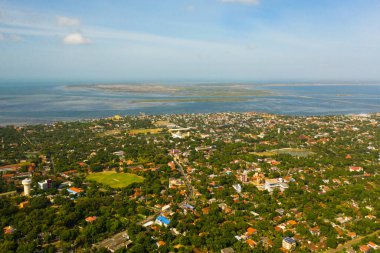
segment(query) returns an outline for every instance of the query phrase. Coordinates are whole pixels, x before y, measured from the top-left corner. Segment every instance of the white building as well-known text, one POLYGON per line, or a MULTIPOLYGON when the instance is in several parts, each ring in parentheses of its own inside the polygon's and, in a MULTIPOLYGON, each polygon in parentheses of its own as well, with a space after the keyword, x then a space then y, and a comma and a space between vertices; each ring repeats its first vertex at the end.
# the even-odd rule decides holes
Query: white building
POLYGON ((267 179, 265 180, 264 189, 268 191, 268 192, 272 192, 273 190, 277 188, 278 189, 282 192, 288 188, 288 184, 284 182, 282 182, 284 181, 280 178, 276 179, 267 179))
POLYGON ((242 188, 240 184, 234 184, 233 187, 239 194, 242 192, 242 188))
POLYGON ((47 180, 46 180, 42 182, 38 182, 38 187, 42 190, 46 190, 51 188, 52 187, 52 183, 51 179, 47 180))

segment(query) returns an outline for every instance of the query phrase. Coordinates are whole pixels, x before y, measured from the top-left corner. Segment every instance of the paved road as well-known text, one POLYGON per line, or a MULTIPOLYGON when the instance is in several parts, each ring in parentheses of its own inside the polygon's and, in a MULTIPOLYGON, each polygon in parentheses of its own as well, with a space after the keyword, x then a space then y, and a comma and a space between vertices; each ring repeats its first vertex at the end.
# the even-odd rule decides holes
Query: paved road
POLYGON ((176 159, 174 159, 174 163, 176 164, 178 169, 182 176, 185 182, 188 189, 189 193, 187 196, 187 197, 189 201, 194 199, 194 190, 191 184, 187 178, 182 166, 176 159))
POLYGON ((342 252, 344 248, 349 248, 355 244, 359 243, 362 239, 368 236, 371 236, 376 234, 380 232, 379 230, 365 236, 360 236, 354 239, 349 241, 344 244, 339 246, 335 249, 331 249, 324 252, 325 253, 333 253, 342 252))

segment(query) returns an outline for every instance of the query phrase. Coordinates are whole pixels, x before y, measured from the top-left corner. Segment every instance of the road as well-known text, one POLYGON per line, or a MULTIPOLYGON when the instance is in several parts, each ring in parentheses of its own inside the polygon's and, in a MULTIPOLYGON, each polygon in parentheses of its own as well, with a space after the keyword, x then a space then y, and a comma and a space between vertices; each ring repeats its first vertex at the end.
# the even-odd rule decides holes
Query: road
POLYGON ((376 234, 380 232, 379 230, 365 236, 360 236, 354 239, 349 241, 344 244, 339 246, 335 249, 330 249, 324 252, 325 253, 333 253, 342 252, 344 248, 349 248, 354 245, 358 243, 364 238, 368 236, 371 236, 376 234))
POLYGON ((175 162, 176 166, 181 174, 183 178, 188 189, 189 194, 187 196, 187 200, 189 201, 194 200, 194 191, 193 187, 189 181, 184 171, 182 165, 176 160, 178 159, 174 159, 174 164, 175 162))

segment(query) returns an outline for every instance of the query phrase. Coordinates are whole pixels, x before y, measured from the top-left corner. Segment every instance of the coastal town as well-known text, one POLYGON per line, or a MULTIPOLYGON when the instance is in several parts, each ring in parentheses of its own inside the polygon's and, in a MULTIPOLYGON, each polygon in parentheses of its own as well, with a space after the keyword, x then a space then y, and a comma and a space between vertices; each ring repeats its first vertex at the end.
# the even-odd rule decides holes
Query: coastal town
POLYGON ((0 127, 0 252, 226 252, 380 252, 380 114, 365 114, 334 116, 285 116, 251 112, 241 113, 230 113, 115 116, 104 119, 34 125, 0 127))

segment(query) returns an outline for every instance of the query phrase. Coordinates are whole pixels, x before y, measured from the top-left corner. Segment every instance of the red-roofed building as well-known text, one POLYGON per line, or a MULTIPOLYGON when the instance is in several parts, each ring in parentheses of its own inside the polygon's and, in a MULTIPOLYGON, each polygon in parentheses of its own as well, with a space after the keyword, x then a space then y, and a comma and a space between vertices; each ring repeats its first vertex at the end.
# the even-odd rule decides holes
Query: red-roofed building
POLYGON ((86 220, 85 218, 86 222, 90 222, 91 223, 97 220, 97 217, 95 216, 89 216, 91 217, 87 217, 86 220))
POLYGON ((163 241, 159 241, 156 243, 157 247, 161 247, 166 245, 167 244, 163 241))
POLYGON ((379 248, 380 247, 376 244, 372 242, 369 242, 367 245, 371 248, 375 249, 375 250, 379 248))
POLYGON ((8 227, 4 227, 3 230, 4 234, 12 234, 13 233, 15 229, 11 226, 6 226, 8 227))
POLYGON ((255 228, 249 227, 247 230, 246 235, 249 236, 250 236, 257 233, 257 230, 255 228))
POLYGON ((363 168, 359 166, 350 166, 349 169, 350 172, 359 172, 363 171, 363 168))
POLYGON ((258 244, 256 242, 251 239, 248 239, 247 241, 246 239, 246 243, 252 248, 253 248, 258 244))
POLYGON ((369 253, 371 249, 368 245, 361 245, 359 249, 361 253, 362 252, 365 253, 369 253))
POLYGON ((72 194, 76 194, 75 195, 79 194, 83 192, 83 189, 74 187, 70 187, 72 188, 68 188, 67 191, 72 194))

